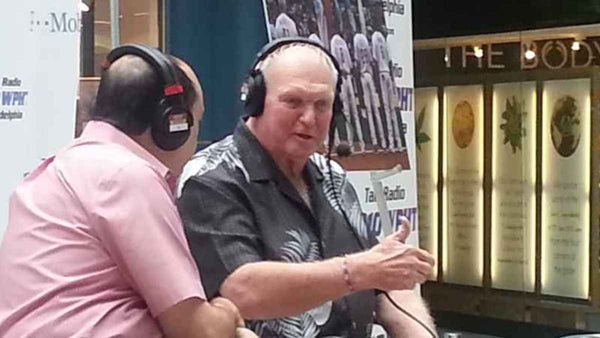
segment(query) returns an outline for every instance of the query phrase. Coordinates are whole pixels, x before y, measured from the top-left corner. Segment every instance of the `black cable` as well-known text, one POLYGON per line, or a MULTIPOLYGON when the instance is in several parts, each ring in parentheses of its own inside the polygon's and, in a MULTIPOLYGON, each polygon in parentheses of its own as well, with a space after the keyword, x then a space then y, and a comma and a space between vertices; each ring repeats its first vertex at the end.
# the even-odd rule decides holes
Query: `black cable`
POLYGON ((420 320, 412 314, 398 305, 389 294, 389 293, 385 291, 381 291, 396 309, 397 309, 413 320, 426 330, 433 338, 438 338, 437 334, 420 320))
MULTIPOLYGON (((335 186, 333 172, 331 162, 331 155, 334 144, 334 135, 335 127, 331 126, 329 133, 329 139, 327 153, 327 166, 331 183, 333 186, 333 194, 335 201, 338 205, 341 213, 345 221, 356 238, 358 243, 362 250, 368 250, 363 245, 358 235, 344 209, 335 186)), ((423 328, 434 338, 439 338, 435 332, 419 319, 396 303, 387 291, 377 290, 376 291, 383 293, 393 306, 411 319, 423 328)))

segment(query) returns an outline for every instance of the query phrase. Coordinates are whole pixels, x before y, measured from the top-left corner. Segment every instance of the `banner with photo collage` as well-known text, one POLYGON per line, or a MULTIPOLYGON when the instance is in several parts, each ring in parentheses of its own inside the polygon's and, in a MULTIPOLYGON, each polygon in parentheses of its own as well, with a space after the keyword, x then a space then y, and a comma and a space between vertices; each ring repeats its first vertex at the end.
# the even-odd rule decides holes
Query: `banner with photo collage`
POLYGON ((51 155, 73 138, 75 121, 75 107, 77 94, 79 71, 79 40, 81 23, 78 0, 33 0, 31 1, 4 1, 0 13, 0 21, 3 27, 0 31, 0 38, 3 48, 0 54, 0 141, 2 147, 3 166, 0 178, 0 240, 5 230, 8 219, 8 198, 19 181, 43 159, 51 155))

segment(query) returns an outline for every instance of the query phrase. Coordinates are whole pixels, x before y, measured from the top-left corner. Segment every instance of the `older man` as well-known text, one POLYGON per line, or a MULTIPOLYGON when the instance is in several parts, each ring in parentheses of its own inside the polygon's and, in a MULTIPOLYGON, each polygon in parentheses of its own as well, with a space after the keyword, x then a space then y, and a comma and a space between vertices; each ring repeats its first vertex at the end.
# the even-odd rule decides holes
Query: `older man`
POLYGON ((424 282, 431 271, 433 259, 428 253, 401 243, 404 234, 396 233, 370 249, 362 250, 374 244, 358 214, 360 210, 340 167, 315 153, 321 146, 329 130, 334 106, 341 111, 336 99, 338 71, 334 58, 318 44, 306 39, 287 39, 269 45, 262 51, 246 84, 246 109, 249 116, 237 128, 234 134, 200 152, 184 169, 179 205, 191 250, 203 275, 203 282, 208 296, 222 295, 232 300, 239 308, 243 317, 252 320, 249 325, 260 337, 364 337, 374 319, 380 320, 393 335, 425 336, 427 332, 391 307, 374 290, 406 290, 393 296, 410 312, 432 327, 425 305, 411 289, 418 283, 424 282), (348 224, 342 211, 347 215, 352 224, 348 224), (372 318, 377 305, 377 318, 372 318))
POLYGON ((208 302, 186 242, 181 221, 174 203, 173 189, 176 178, 195 149, 198 127, 203 111, 202 93, 197 77, 188 65, 146 46, 124 46, 112 51, 107 60, 112 63, 102 76, 94 112, 81 137, 45 161, 24 179, 11 196, 8 227, 0 251, 0 337, 234 337, 239 314, 232 303, 222 298, 208 302))

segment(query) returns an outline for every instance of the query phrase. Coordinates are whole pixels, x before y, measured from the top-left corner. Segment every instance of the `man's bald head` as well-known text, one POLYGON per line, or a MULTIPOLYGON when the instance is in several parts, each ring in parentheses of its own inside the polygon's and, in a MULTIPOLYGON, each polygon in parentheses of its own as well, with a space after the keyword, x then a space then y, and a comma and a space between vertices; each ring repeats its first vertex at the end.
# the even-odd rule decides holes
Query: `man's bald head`
MULTIPOLYGON (((149 128, 159 102, 163 97, 164 83, 157 70, 141 58, 133 55, 125 55, 114 61, 103 74, 100 83, 96 100, 96 105, 90 117, 94 120, 101 120, 111 124, 130 135, 139 135, 149 128)), ((182 68, 185 63, 167 55, 175 66, 175 76, 184 89, 183 98, 185 107, 191 111, 194 111, 194 104, 202 95, 196 78, 191 79, 182 68)), ((189 73, 193 74, 191 68, 189 73)))
POLYGON ((329 68, 332 78, 333 83, 336 84, 338 77, 338 72, 330 56, 325 51, 318 47, 307 43, 298 42, 282 46, 277 49, 270 54, 262 61, 258 64, 256 68, 261 70, 262 73, 265 74, 265 78, 268 78, 272 68, 280 68, 280 64, 285 64, 285 67, 300 67, 306 62, 312 62, 321 63, 325 65, 329 68))

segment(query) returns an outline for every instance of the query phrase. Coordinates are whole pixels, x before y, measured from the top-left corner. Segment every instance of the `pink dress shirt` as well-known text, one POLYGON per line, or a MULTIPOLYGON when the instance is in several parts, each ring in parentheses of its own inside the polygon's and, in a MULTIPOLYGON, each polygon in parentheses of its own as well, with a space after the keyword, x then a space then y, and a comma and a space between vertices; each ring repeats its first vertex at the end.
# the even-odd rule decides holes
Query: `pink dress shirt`
POLYGON ((125 134, 108 123, 93 121, 88 124, 81 137, 53 157, 46 160, 23 180, 10 198, 9 222, 0 251, 0 337, 154 337, 163 336, 156 317, 171 306, 191 297, 205 298, 198 271, 188 247, 173 196, 174 178, 163 164, 125 134))

